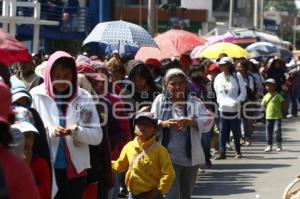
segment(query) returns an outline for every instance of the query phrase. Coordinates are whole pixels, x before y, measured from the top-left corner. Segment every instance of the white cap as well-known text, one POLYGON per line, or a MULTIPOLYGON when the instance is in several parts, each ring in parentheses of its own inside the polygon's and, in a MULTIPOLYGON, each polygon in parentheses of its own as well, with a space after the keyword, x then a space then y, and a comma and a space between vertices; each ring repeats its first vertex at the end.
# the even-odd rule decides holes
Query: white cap
POLYGON ((181 69, 177 68, 172 68, 167 71, 165 76, 166 82, 169 82, 170 78, 174 76, 181 75, 185 78, 186 78, 186 75, 181 69))
POLYGON ((43 78, 44 78, 44 72, 47 65, 48 61, 43 61, 42 63, 35 68, 35 73, 39 76, 43 78))
POLYGON ((227 57, 222 57, 218 63, 219 65, 232 64, 233 64, 233 60, 231 58, 227 57))
POLYGON ((291 68, 298 66, 297 65, 297 61, 295 59, 291 59, 289 63, 286 63, 286 67, 291 68))
POLYGON ((259 62, 255 59, 250 59, 249 61, 254 64, 257 65, 260 63, 261 62, 259 62))
POLYGON ((270 78, 266 80, 265 83, 266 85, 266 83, 270 83, 276 85, 276 81, 274 79, 270 78))
POLYGON ((16 128, 22 132, 23 133, 27 132, 31 132, 38 133, 38 131, 31 123, 24 121, 20 121, 22 122, 16 122, 15 124, 11 125, 12 128, 16 128))

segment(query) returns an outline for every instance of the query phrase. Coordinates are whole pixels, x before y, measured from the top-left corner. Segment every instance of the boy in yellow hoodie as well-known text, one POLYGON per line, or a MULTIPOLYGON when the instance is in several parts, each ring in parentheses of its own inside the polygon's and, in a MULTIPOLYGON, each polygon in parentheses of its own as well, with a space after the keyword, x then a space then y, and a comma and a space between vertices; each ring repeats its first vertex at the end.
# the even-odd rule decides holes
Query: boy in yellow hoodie
POLYGON ((118 160, 112 162, 112 169, 117 172, 123 172, 127 171, 125 179, 125 183, 130 193, 129 198, 132 199, 159 199, 164 197, 162 195, 167 194, 175 178, 175 174, 167 149, 155 141, 155 134, 158 128, 157 123, 152 113, 146 112, 142 112, 137 114, 134 121, 135 125, 135 133, 137 136, 134 140, 128 143, 123 149, 118 160))

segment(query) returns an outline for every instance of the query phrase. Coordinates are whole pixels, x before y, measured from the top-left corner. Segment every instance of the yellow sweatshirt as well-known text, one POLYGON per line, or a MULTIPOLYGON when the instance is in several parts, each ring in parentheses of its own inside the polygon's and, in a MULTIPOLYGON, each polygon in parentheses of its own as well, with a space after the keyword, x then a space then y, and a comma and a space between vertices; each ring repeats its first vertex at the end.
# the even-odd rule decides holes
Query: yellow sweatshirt
POLYGON ((137 155, 152 144, 156 142, 154 137, 150 139, 146 142, 141 145, 140 144, 137 137, 132 141, 128 143, 123 149, 118 160, 112 162, 112 170, 119 172, 123 172, 127 171, 125 181, 127 188, 133 195, 137 195, 151 190, 156 188, 163 194, 168 193, 172 185, 175 178, 175 172, 172 165, 168 152, 166 148, 159 144, 146 153, 136 164, 133 170, 130 170, 129 167, 131 163, 137 155))

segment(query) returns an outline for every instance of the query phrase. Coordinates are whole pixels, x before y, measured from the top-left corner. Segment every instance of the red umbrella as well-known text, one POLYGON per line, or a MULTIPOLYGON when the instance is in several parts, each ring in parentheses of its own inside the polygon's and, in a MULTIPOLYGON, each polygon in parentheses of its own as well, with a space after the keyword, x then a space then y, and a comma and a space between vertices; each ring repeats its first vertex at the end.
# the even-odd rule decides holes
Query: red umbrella
POLYGON ((28 61, 32 59, 32 57, 28 51, 28 50, 25 45, 18 41, 11 35, 7 33, 5 33, 1 28, 0 31, 0 63, 6 65, 7 65, 18 62, 24 62, 28 61))
POLYGON ((159 46, 159 50, 148 47, 141 48, 136 55, 135 59, 139 59, 144 60, 148 58, 155 58, 160 60, 164 58, 168 58, 173 57, 180 56, 185 53, 189 51, 192 51, 196 46, 203 45, 207 42, 206 41, 205 39, 187 31, 181 30, 170 30, 166 32, 159 35, 154 39, 156 43, 159 46))
POLYGON ((161 60, 165 58, 161 56, 163 55, 162 54, 160 50, 161 49, 150 47, 142 47, 142 49, 141 47, 135 56, 135 59, 144 61, 144 63, 147 59, 152 58, 154 58, 158 60, 161 60))

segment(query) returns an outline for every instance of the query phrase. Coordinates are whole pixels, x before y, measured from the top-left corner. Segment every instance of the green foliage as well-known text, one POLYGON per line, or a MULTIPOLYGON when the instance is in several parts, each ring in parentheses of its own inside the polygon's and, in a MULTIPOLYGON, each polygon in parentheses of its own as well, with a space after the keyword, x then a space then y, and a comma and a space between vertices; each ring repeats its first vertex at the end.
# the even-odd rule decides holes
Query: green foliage
MULTIPOLYGON (((283 27, 282 25, 282 38, 283 40, 293 42, 294 31, 292 26, 288 25, 284 25, 283 27)), ((300 31, 296 31, 296 49, 300 49, 300 31)))
POLYGON ((265 5, 265 10, 270 9, 268 8, 273 7, 278 11, 284 11, 289 13, 289 15, 297 15, 298 11, 297 7, 295 3, 295 1, 291 0, 266 0, 264 1, 265 5))

